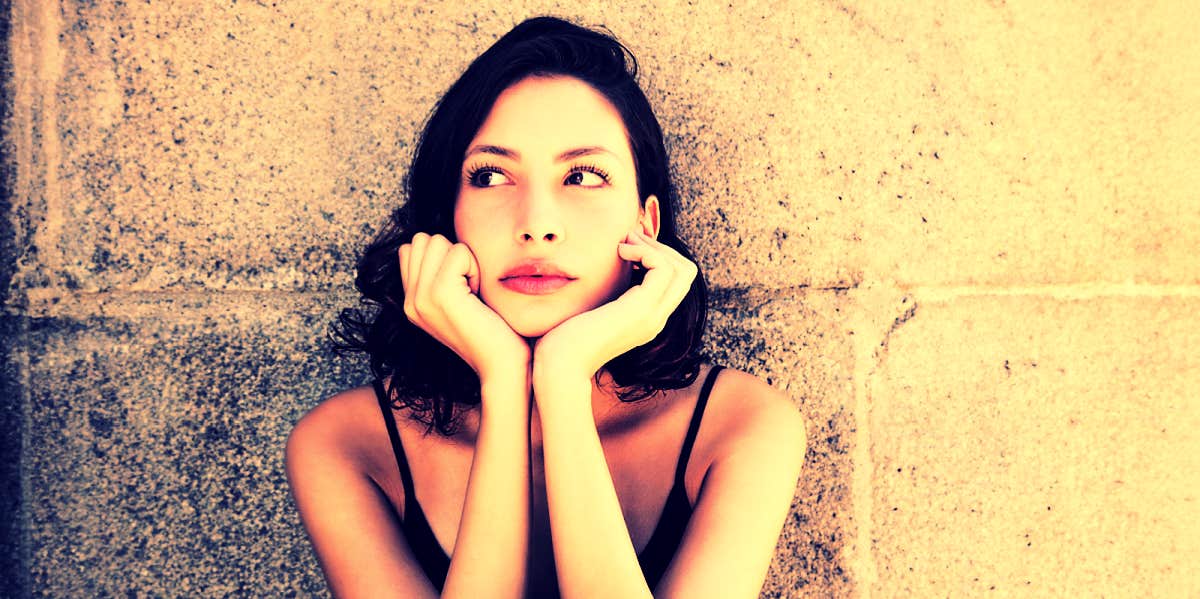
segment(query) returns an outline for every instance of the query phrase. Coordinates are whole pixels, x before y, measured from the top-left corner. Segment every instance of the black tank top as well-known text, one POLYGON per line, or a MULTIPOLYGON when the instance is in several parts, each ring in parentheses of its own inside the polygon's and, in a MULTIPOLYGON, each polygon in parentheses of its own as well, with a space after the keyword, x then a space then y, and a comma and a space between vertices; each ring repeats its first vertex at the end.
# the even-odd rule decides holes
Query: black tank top
MULTIPOLYGON (((655 529, 647 545, 637 556, 650 590, 654 589, 665 572, 681 542, 692 512, 685 490, 684 477, 688 461, 709 395, 721 366, 717 365, 710 368, 702 387, 680 453, 672 486, 655 529)), ((398 433, 392 409, 380 381, 375 380, 374 387, 387 427, 391 443, 400 472, 405 495, 404 517, 401 525, 405 537, 424 572, 437 590, 442 591, 449 565, 450 559, 437 540, 424 515, 415 493, 411 475, 398 433)))

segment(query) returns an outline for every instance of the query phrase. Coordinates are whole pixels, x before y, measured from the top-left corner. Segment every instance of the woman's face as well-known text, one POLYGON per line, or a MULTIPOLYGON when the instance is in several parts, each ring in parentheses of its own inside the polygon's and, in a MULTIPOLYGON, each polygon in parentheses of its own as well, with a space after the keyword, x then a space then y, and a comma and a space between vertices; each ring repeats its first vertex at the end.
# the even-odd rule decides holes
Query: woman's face
POLYGON ((503 91, 466 151, 454 217, 457 238, 471 249, 480 266, 479 294, 519 335, 537 338, 568 318, 608 302, 628 288, 632 266, 618 257, 617 246, 635 228, 653 237, 657 236, 658 202, 652 195, 640 208, 635 170, 625 128, 617 110, 589 85, 570 77, 529 77, 503 91))

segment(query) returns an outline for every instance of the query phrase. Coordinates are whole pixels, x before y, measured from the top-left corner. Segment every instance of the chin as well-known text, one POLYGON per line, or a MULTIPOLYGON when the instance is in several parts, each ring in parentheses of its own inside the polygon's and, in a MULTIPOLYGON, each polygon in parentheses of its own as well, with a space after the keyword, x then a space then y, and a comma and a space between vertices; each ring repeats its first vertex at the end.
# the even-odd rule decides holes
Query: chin
POLYGON ((500 304, 491 306, 504 321, 519 335, 527 339, 540 338, 560 324, 583 310, 573 311, 561 305, 546 304, 538 305, 509 304, 502 302, 500 304))
POLYGON ((525 317, 521 318, 506 319, 510 327, 519 335, 527 339, 540 338, 568 318, 525 317))
POLYGON ((492 309, 519 335, 527 339, 540 338, 562 323, 605 302, 601 301, 592 302, 569 296, 543 296, 540 300, 531 296, 526 298, 501 296, 497 298, 488 294, 482 301, 492 309))

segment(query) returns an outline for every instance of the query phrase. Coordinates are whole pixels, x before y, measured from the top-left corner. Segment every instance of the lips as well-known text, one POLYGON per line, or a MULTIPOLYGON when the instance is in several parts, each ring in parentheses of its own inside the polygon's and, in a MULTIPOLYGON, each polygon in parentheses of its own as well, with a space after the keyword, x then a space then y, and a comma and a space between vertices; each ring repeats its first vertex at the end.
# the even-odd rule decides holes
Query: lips
POLYGON ((555 292, 576 279, 552 263, 540 261, 528 261, 520 264, 506 272, 500 279, 501 284, 511 290, 519 293, 531 295, 542 295, 555 292))

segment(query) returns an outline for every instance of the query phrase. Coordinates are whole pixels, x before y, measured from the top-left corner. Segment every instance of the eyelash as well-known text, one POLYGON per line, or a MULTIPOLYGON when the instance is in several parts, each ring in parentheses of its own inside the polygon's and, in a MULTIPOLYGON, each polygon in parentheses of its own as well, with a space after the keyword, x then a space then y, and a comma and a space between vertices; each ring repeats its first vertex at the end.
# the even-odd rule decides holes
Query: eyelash
MULTIPOLYGON (((497 166, 487 163, 482 163, 469 168, 465 176, 466 182, 473 185, 477 175, 484 172, 495 172, 503 174, 503 171, 497 166)), ((593 164, 580 164, 572 167, 568 173, 568 175, 580 172, 588 172, 597 175, 606 183, 610 183, 610 176, 608 172, 601 168, 593 164)))
POLYGON ((592 164, 582 164, 572 167, 570 172, 571 174, 579 172, 588 172, 597 175, 607 184, 610 180, 608 172, 592 164))
POLYGON ((502 174, 502 170, 498 167, 494 165, 486 163, 482 163, 469 168, 465 176, 466 183, 474 186, 474 183, 477 175, 483 172, 496 172, 502 174))

